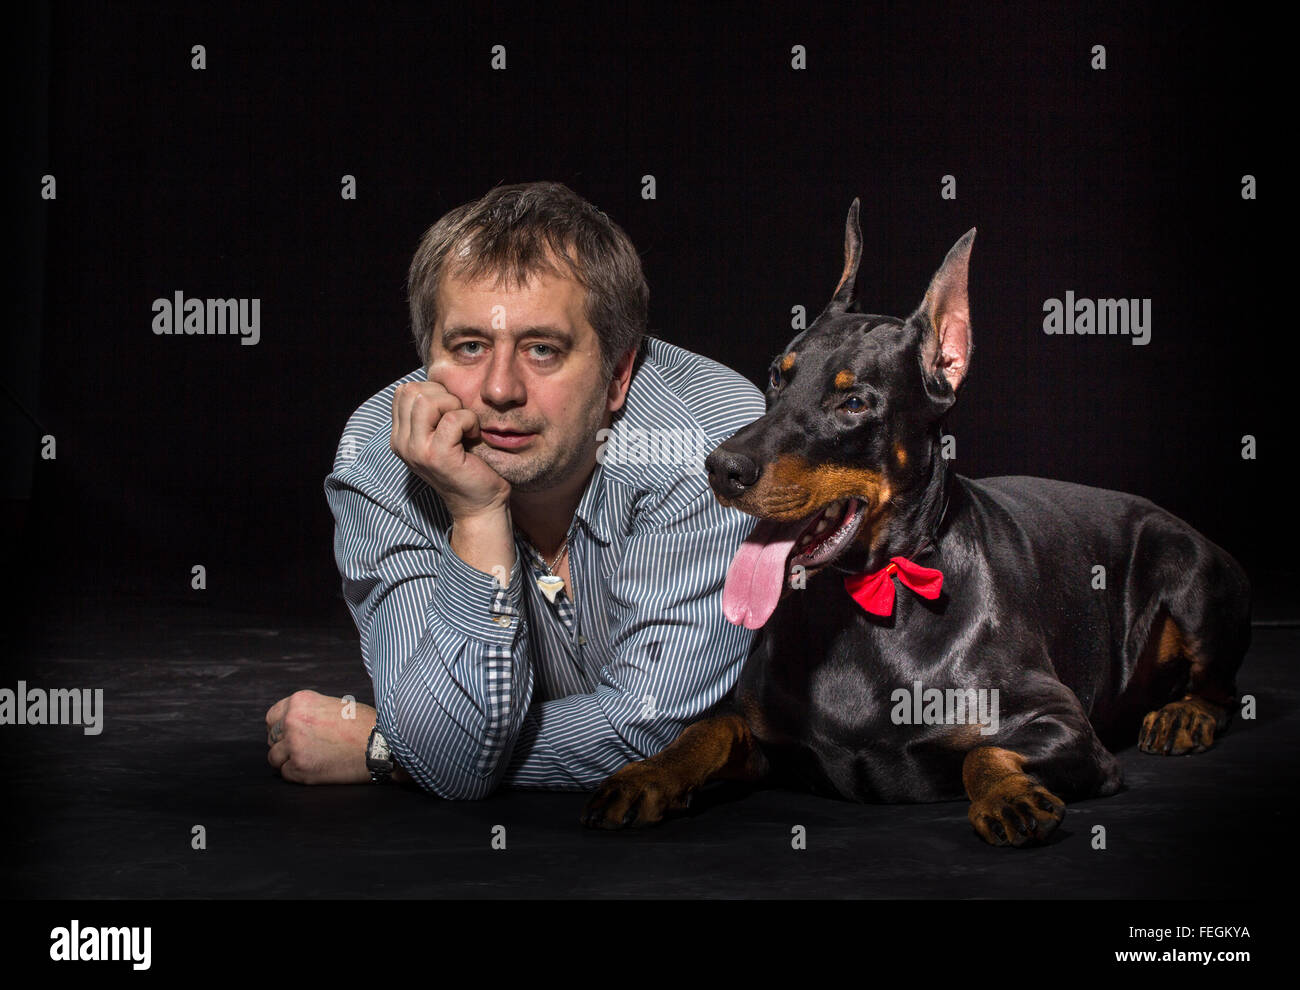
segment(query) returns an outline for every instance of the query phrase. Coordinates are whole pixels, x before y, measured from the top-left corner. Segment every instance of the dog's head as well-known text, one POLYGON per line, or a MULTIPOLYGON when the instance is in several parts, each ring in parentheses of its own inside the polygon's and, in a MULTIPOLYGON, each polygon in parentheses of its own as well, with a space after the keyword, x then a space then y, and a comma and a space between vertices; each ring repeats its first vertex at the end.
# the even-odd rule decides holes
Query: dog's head
POLYGON ((757 629, 774 611, 789 572, 798 564, 807 574, 840 559, 866 561, 881 546, 889 530, 893 508, 928 483, 935 469, 940 417, 952 405, 972 354, 967 275, 975 228, 967 232, 949 251, 915 312, 906 319, 861 313, 854 295, 862 244, 856 198, 846 220, 843 270, 831 301, 809 329, 795 337, 769 368, 765 414, 717 447, 705 460, 710 482, 718 500, 762 519, 734 559, 723 600, 729 619, 757 629))

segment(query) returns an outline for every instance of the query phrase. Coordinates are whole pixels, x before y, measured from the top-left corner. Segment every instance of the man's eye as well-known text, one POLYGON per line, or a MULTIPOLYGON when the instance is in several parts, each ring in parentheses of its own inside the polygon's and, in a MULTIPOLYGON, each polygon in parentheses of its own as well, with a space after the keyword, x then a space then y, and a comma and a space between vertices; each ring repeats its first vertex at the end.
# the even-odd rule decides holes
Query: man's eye
POLYGON ((842 403, 840 408, 850 412, 859 412, 864 411, 867 407, 866 402, 861 398, 856 396, 852 396, 842 403))
POLYGON ((482 348, 482 343, 477 341, 469 341, 461 344, 456 348, 459 352, 467 356, 473 356, 479 354, 479 350, 470 351, 466 348, 482 348))
POLYGON ((556 349, 549 345, 541 344, 535 344, 530 349, 538 359, 548 359, 552 357, 557 353, 556 349))

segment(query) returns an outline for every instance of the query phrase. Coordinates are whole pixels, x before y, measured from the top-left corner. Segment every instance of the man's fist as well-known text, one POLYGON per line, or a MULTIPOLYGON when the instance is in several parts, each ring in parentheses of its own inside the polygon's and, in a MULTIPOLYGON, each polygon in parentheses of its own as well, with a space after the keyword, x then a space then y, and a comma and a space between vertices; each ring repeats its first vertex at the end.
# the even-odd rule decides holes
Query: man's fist
POLYGON ((307 784, 370 783, 370 778, 365 759, 366 744, 376 721, 376 710, 370 706, 303 690, 279 701, 268 710, 266 717, 269 762, 287 780, 307 784))
POLYGON ((477 414, 464 408, 459 399, 438 382, 408 382, 398 386, 393 399, 392 449, 412 470, 439 494, 455 521, 503 510, 510 496, 510 485, 482 459, 470 453, 470 448, 482 441, 477 414))

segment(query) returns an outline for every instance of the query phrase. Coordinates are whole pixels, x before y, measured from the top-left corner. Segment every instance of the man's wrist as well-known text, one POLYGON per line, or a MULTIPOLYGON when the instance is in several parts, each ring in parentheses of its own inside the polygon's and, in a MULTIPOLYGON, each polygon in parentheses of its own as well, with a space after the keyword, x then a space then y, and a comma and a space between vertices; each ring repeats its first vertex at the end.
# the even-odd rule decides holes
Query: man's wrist
POLYGON ((365 763, 372 783, 383 783, 391 780, 396 768, 396 763, 386 740, 376 724, 372 729, 368 737, 365 752, 365 763))
POLYGON ((515 547, 512 524, 508 508, 503 507, 474 515, 454 518, 450 533, 450 545, 453 552, 468 566, 497 578, 504 586, 508 583, 515 559, 515 547))
POLYGON ((439 621, 434 624, 435 643, 440 651, 455 652, 462 646, 465 636, 477 642, 505 645, 513 642, 522 622, 522 561, 517 555, 511 560, 490 565, 483 561, 479 568, 462 558, 453 547, 452 531, 444 534, 446 542, 429 606, 439 621))

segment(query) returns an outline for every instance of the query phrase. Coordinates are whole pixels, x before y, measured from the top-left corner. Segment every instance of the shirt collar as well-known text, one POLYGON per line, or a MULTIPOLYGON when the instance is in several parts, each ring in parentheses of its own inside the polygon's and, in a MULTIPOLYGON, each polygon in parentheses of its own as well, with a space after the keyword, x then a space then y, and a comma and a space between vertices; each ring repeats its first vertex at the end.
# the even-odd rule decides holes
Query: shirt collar
POLYGON ((609 545, 612 541, 605 522, 604 506, 605 480, 603 464, 598 462, 590 478, 586 488, 575 511, 575 515, 583 524, 589 534, 604 545, 609 545))

